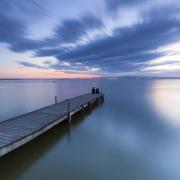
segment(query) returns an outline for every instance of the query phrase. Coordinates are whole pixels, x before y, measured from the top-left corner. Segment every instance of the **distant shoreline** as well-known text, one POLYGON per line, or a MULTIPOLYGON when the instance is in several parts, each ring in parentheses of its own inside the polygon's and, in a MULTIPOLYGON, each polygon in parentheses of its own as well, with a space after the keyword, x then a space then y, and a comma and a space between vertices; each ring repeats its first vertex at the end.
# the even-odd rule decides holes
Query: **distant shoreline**
POLYGON ((14 81, 29 80, 48 80, 52 81, 61 80, 70 80, 83 79, 81 80, 90 79, 128 79, 126 78, 131 79, 180 79, 180 77, 151 77, 135 76, 124 76, 122 77, 101 77, 85 78, 0 78, 0 81, 14 81))

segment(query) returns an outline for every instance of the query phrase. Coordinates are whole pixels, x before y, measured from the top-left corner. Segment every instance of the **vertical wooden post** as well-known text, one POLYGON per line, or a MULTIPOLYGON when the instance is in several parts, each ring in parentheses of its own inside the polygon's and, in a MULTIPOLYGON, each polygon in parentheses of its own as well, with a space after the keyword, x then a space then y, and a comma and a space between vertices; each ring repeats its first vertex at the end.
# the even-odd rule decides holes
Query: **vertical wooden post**
POLYGON ((95 103, 97 106, 98 104, 98 98, 96 98, 95 103))
POLYGON ((68 104, 68 120, 70 124, 71 121, 71 117, 70 106, 70 102, 68 102, 67 106, 68 104))
POLYGON ((89 102, 88 104, 88 108, 91 112, 92 107, 91 102, 89 102))
POLYGON ((83 104, 82 106, 82 111, 83 115, 85 111, 85 108, 83 104))
POLYGON ((104 94, 102 94, 101 97, 101 102, 105 101, 104 100, 104 94))
POLYGON ((55 104, 57 104, 57 96, 55 96, 55 104))
POLYGON ((100 97, 99 97, 95 100, 97 101, 97 105, 101 104, 100 103, 100 97))

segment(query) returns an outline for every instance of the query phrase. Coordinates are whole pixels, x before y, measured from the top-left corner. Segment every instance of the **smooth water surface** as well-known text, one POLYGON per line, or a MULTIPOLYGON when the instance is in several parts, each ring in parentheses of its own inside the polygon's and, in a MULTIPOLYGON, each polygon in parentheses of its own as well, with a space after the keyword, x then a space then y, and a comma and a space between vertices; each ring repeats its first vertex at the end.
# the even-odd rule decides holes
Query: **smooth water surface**
POLYGON ((7 119, 54 103, 54 96, 57 95, 59 101, 90 91, 92 86, 97 86, 103 89, 105 96, 105 102, 96 108, 91 112, 87 112, 85 116, 79 115, 74 117, 71 126, 66 123, 62 123, 30 143, 0 159, 0 180, 12 179, 27 180, 47 180, 51 179, 56 180, 63 179, 67 180, 76 179, 93 180, 91 179, 108 180, 112 179, 133 180, 180 180, 180 131, 180 80, 159 80, 131 79, 123 78, 121 79, 67 80, 59 80, 53 81, 49 80, 43 81, 24 80, 20 81, 0 81, 0 122, 7 119))

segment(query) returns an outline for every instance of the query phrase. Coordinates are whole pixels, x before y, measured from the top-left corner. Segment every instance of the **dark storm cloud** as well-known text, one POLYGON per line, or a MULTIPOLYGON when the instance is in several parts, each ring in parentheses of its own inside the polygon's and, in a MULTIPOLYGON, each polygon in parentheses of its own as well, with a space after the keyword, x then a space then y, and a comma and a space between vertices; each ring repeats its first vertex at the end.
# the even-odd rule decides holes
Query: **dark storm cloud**
MULTIPOLYGON (((97 39, 97 40, 87 44, 68 51, 62 50, 58 51, 58 49, 50 50, 39 50, 37 55, 45 55, 49 54, 52 56, 54 56, 60 60, 74 62, 81 62, 87 65, 92 66, 94 64, 98 65, 103 69, 114 69, 125 70, 131 70, 134 68, 138 68, 134 64, 146 62, 153 59, 166 55, 162 53, 155 52, 156 49, 163 46, 168 44, 174 42, 179 39, 180 29, 180 21, 173 16, 174 12, 173 12, 168 9, 161 14, 161 16, 157 16, 157 11, 152 11, 147 21, 143 23, 135 25, 132 27, 120 28, 115 30, 113 36, 108 36, 102 39, 97 39), (169 12, 171 12, 168 17, 163 15, 169 12)), ((140 64, 138 67, 141 68, 140 64)))
POLYGON ((19 20, 12 17, 5 16, 1 14, 0 15, 0 42, 5 43, 6 43, 9 45, 9 49, 16 52, 24 52, 30 50, 34 50, 38 49, 42 47, 45 47, 47 43, 44 41, 37 41, 30 39, 26 38, 26 29, 27 31, 25 24, 20 21, 19 20))
MULTIPOLYGON (((85 44, 76 46, 73 48, 64 48, 60 45, 75 43, 83 37, 85 37, 87 32, 94 30, 104 31, 105 26, 101 20, 93 15, 87 14, 75 19, 68 19, 63 21, 55 28, 53 37, 41 40, 42 41, 28 39, 26 35, 27 31, 25 23, 11 16, 7 16, 4 12, 0 12, 0 42, 4 42, 8 44, 10 49, 16 52, 23 52, 29 50, 33 51, 37 57, 44 56, 52 56, 61 61, 69 62, 70 66, 65 65, 58 63, 53 65, 49 64, 48 67, 57 70, 85 70, 89 67, 100 67, 102 71, 118 72, 119 71, 130 71, 139 70, 145 66, 142 64, 150 60, 167 55, 164 53, 156 52, 157 48, 161 47, 180 40, 179 33, 180 35, 180 21, 176 16, 180 11, 179 7, 173 5, 168 7, 161 5, 142 13, 142 21, 131 26, 118 28, 114 29, 112 35, 109 35, 89 41, 85 44)), ((123 0, 119 1, 115 0, 107 0, 107 8, 112 10, 121 7, 132 7, 138 4, 147 2, 147 0, 144 1, 140 0, 123 0)), ((22 62, 21 65, 29 67, 43 69, 43 67, 38 65, 22 62)), ((9 6, 8 2, 2 1, 7 8, 9 6)), ((36 8, 40 8, 35 2, 36 8)), ((1 5, 0 9, 2 9, 1 5)))
POLYGON ((37 41, 25 38, 18 38, 20 39, 16 39, 18 40, 10 43, 10 49, 13 50, 11 51, 20 52, 18 53, 27 51, 31 50, 29 51, 34 51, 40 48, 45 46, 45 44, 42 40, 42 43, 41 41, 37 41))
MULTIPOLYGON (((13 4, 12 1, 6 0, 7 1, 3 0, 0 3, 0 42, 8 44, 10 49, 16 52, 23 52, 29 50, 33 50, 40 47, 44 46, 44 42, 36 41, 29 39, 26 37, 27 33, 27 28, 24 22, 19 19, 19 18, 9 12, 14 12, 18 13, 18 9, 20 5, 21 6, 21 10, 26 11, 27 11, 27 7, 26 9, 22 8, 26 6, 25 5, 23 2, 24 1, 15 0, 13 4), (16 3, 20 3, 18 5, 18 7, 16 3)), ((30 13, 30 9, 33 10, 32 6, 31 6, 28 8, 30 13)), ((30 0, 28 4, 31 5, 31 1, 30 0)), ((36 12, 34 11, 33 11, 34 13, 36 12)))
POLYGON ((22 61, 23 62, 17 62, 21 65, 27 67, 39 69, 48 69, 46 67, 39 65, 35 64, 22 61))
POLYGON ((21 36, 25 34, 24 29, 25 28, 23 24, 19 21, 13 18, 5 16, 1 14, 0 15, 0 42, 3 42, 11 44, 12 43, 19 40, 21 36))
POLYGON ((75 20, 74 19, 70 20, 63 21, 62 24, 57 27, 55 31, 55 37, 59 42, 72 43, 78 40, 79 40, 79 38, 86 34, 86 33, 88 30, 97 29, 103 25, 101 21, 99 19, 92 15, 89 14, 87 15, 81 17, 83 18, 75 20))
POLYGON ((67 64, 63 62, 58 62, 54 64, 53 63, 49 61, 45 61, 44 64, 45 65, 38 65, 33 63, 25 62, 27 61, 22 61, 17 63, 23 66, 37 69, 51 69, 59 71, 58 70, 65 72, 68 71, 69 74, 71 72, 76 73, 80 73, 85 70, 89 70, 89 68, 88 67, 83 65, 84 64, 71 63, 67 64), (70 66, 71 68, 68 67, 70 66))
MULTIPOLYGON (((1 11, 0 14, 0 42, 7 43, 8 43, 11 50, 17 52, 22 52, 30 50, 34 50, 44 48, 56 46, 56 45, 64 43, 73 43, 78 40, 84 35, 85 35, 88 30, 97 29, 103 25, 101 21, 101 20, 90 14, 83 15, 81 18, 77 19, 64 20, 63 22, 58 25, 54 32, 54 37, 45 39, 40 41, 34 40, 27 38, 27 28, 25 22, 19 20, 19 19, 9 15, 6 11, 1 11)), ((0 6, 0 10, 2 9, 6 9, 9 11, 14 8, 13 4, 8 1, 7 2, 3 0, 0 6)), ((38 3, 34 1, 30 1, 34 4, 40 8, 36 3, 38 3)), ((46 51, 47 55, 53 54, 49 51, 46 51)), ((56 51, 56 49, 52 49, 52 53, 56 51)), ((59 48, 57 52, 60 52, 59 48)))

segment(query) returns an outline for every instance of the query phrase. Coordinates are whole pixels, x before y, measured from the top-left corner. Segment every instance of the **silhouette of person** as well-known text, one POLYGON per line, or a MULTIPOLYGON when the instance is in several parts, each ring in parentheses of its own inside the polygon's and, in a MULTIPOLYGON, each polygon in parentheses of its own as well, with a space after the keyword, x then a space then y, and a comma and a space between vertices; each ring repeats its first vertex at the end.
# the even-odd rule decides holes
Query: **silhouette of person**
POLYGON ((95 94, 96 90, 95 92, 95 87, 93 87, 92 90, 92 94, 95 94))
POLYGON ((96 88, 96 94, 100 94, 99 88, 96 88))

